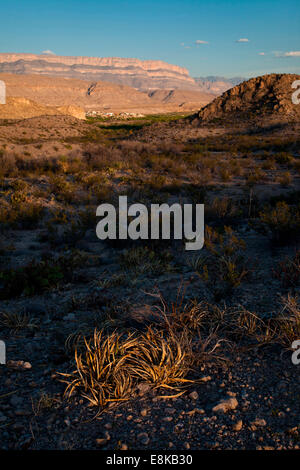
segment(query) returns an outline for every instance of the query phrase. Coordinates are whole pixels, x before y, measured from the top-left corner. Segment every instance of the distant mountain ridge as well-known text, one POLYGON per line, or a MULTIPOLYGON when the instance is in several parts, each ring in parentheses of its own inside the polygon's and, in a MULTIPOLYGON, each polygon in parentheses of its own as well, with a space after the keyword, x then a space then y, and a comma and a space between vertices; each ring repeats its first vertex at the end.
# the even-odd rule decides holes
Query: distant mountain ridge
POLYGON ((236 77, 228 78, 220 76, 208 76, 206 77, 194 77, 194 79, 200 89, 200 91, 217 95, 219 95, 223 93, 229 89, 247 80, 246 78, 240 77, 236 77))
POLYGON ((152 89, 181 89, 198 90, 198 86, 192 77, 190 77, 188 70, 179 66, 156 60, 151 60, 143 61, 138 59, 130 58, 107 57, 105 58, 95 57, 59 56, 52 54, 44 54, 0 53, 0 73, 25 74, 33 74, 46 75, 67 78, 73 78, 91 81, 106 81, 117 84, 130 86, 141 91, 148 91, 152 89))

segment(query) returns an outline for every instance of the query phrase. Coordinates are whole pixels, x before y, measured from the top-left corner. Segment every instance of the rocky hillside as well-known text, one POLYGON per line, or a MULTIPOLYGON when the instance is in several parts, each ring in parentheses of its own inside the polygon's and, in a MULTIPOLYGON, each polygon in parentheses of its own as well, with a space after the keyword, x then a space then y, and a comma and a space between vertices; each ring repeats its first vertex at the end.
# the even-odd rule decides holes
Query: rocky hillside
POLYGON ((68 115, 74 117, 78 119, 85 119, 85 111, 80 107, 71 105, 67 106, 45 106, 28 99, 21 97, 8 97, 6 103, 6 104, 0 106, 0 119, 17 119, 30 118, 45 115, 68 115))
POLYGON ((197 90, 198 87, 193 78, 190 77, 187 69, 160 61, 143 61, 131 58, 126 59, 113 57, 104 58, 92 57, 78 57, 66 56, 4 53, 0 53, 0 73, 27 74, 38 74, 69 78, 78 78, 91 81, 106 81, 122 85, 130 86, 140 90, 145 90, 161 88, 171 89, 176 88, 197 90))
POLYGON ((149 96, 153 102, 160 102, 166 104, 176 104, 181 107, 185 108, 185 107, 196 103, 200 103, 205 105, 214 99, 215 95, 211 93, 207 93, 199 91, 185 90, 180 90, 156 90, 149 93, 149 96))
POLYGON ((217 98, 199 111, 198 116, 202 121, 210 121, 214 119, 228 119, 233 118, 244 119, 257 118, 267 116, 277 117, 296 120, 300 120, 300 105, 293 104, 292 99, 292 94, 295 90, 291 87, 293 82, 300 79, 300 75, 292 74, 271 74, 251 79, 238 85, 227 91, 221 96, 217 98))

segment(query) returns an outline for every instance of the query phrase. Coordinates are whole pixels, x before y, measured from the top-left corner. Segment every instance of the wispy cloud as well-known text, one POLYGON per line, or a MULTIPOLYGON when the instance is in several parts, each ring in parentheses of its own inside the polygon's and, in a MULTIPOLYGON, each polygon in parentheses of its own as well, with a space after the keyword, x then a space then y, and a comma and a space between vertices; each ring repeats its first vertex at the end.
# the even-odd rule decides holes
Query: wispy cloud
POLYGON ((264 53, 266 52, 259 52, 258 55, 263 56, 267 55, 264 53))
POLYGON ((300 51, 289 51, 285 52, 279 51, 273 51, 274 56, 279 58, 290 57, 300 57, 300 51))
POLYGON ((187 44, 183 42, 179 43, 181 44, 179 45, 185 49, 191 49, 191 48, 196 46, 197 47, 201 45, 206 45, 210 43, 208 41, 200 40, 201 39, 197 40, 193 43, 191 44, 187 44))
POLYGON ((44 50, 46 51, 42 51, 42 54, 47 55, 56 55, 53 51, 49 50, 44 50))
POLYGON ((248 38, 241 38, 235 41, 238 43, 246 43, 250 42, 248 38))
POLYGON ((300 51, 288 51, 290 52, 286 52, 282 55, 285 57, 300 57, 300 51))

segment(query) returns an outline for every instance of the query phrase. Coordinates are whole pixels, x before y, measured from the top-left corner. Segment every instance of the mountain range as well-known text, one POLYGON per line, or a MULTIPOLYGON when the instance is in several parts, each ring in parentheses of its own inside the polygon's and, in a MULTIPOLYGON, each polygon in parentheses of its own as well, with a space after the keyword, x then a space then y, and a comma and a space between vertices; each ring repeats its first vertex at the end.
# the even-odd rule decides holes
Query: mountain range
POLYGON ((170 90, 182 89, 180 90, 199 91, 215 95, 220 94, 244 80, 239 77, 229 79, 215 76, 192 78, 186 68, 156 60, 150 60, 144 61, 132 58, 126 58, 108 57, 104 58, 96 57, 66 56, 59 56, 52 54, 44 54, 0 53, 0 73, 27 75, 37 74, 62 78, 68 78, 84 80, 94 82, 108 82, 120 85, 129 86, 144 92, 150 92, 157 89, 170 90))

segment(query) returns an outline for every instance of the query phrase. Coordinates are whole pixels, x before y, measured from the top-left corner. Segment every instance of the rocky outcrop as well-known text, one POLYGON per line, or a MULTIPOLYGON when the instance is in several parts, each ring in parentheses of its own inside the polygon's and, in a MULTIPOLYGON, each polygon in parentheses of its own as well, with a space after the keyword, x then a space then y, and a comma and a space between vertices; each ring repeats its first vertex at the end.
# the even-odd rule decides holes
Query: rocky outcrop
POLYGON ((0 73, 29 74, 41 74, 69 78, 78 78, 91 81, 107 81, 118 84, 130 86, 140 90, 145 90, 161 88, 166 88, 197 89, 197 85, 192 77, 190 77, 187 69, 176 65, 172 65, 161 61, 143 61, 132 58, 127 59, 114 57, 101 58, 95 57, 86 57, 26 54, 8 53, 0 53, 0 73))
POLYGON ((210 121, 216 119, 253 119, 261 117, 270 117, 283 119, 300 120, 300 105, 293 104, 292 99, 292 94, 296 91, 292 87, 293 82, 300 79, 300 75, 292 74, 269 74, 248 80, 232 88, 200 110, 197 117, 202 121, 210 121))
POLYGON ((153 102, 159 102, 165 105, 177 105, 183 111, 191 109, 195 109, 196 105, 200 106, 204 106, 213 100, 216 95, 199 91, 185 90, 156 90, 148 94, 153 102))

